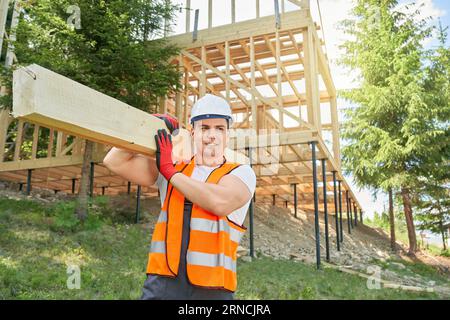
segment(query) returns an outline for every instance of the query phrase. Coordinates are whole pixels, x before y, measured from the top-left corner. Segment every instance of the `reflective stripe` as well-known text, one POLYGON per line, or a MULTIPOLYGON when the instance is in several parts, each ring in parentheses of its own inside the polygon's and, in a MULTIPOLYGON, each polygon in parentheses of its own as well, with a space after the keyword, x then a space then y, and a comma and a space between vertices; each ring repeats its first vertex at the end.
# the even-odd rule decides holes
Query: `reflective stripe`
POLYGON ((221 231, 225 231, 230 235, 230 239, 235 242, 239 243, 243 235, 243 233, 229 226, 228 222, 221 220, 216 221, 207 219, 199 218, 191 218, 191 228, 192 230, 208 232, 213 233, 217 233, 221 231))
POLYGON ((157 223, 160 223, 167 222, 167 212, 162 210, 160 211, 160 215, 159 215, 157 223))
POLYGON ((150 252, 155 253, 166 253, 165 245, 165 241, 152 241, 150 249, 150 252))
POLYGON ((231 271, 236 272, 236 262, 229 257, 223 254, 212 254, 193 251, 187 251, 187 262, 188 264, 204 266, 212 267, 216 267, 220 266, 231 271))

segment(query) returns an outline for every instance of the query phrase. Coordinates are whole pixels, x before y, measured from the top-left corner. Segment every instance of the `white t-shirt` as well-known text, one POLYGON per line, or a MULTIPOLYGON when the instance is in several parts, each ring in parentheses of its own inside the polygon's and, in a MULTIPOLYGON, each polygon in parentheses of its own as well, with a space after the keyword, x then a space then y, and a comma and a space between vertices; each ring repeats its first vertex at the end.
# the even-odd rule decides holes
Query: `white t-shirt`
MULTIPOLYGON (((241 179, 248 188, 252 196, 254 194, 256 186, 256 176, 252 168, 248 165, 241 165, 229 173, 241 179)), ((212 171, 219 166, 214 167, 210 167, 201 165, 195 165, 194 169, 192 173, 191 178, 199 181, 204 182, 212 171)), ((243 225, 246 215, 251 199, 245 204, 245 205, 229 214, 228 217, 229 219, 239 225, 243 225)), ((160 196, 161 204, 163 204, 166 196, 167 184, 167 180, 159 173, 156 183, 158 187, 160 192, 160 196)))

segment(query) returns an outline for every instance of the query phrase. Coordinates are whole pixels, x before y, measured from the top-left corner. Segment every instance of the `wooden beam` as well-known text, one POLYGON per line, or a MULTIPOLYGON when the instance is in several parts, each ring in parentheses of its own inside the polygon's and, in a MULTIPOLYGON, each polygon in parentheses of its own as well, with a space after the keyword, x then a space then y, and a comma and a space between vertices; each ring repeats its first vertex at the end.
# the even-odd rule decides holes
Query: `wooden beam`
MULTIPOLYGON (((254 38, 250 36, 250 49, 251 71, 251 88, 253 92, 256 90, 255 83, 255 55, 254 38)), ((257 120, 257 109, 255 96, 252 92, 251 99, 251 111, 252 121, 251 128, 255 130, 256 133, 258 133, 257 120)))
MULTIPOLYGON (((258 36, 266 34, 271 34, 274 32, 275 16, 267 16, 256 19, 239 22, 228 25, 214 27, 210 29, 200 30, 198 32, 197 40, 194 42, 192 38, 192 33, 183 34, 174 36, 167 37, 168 41, 177 45, 182 48, 187 49, 202 46, 206 46, 223 42, 228 40, 233 41, 240 39, 247 39, 251 36, 258 36)), ((281 16, 282 25, 278 32, 294 29, 295 30, 306 28, 312 21, 306 10, 295 10, 297 11, 288 12, 281 16)))
POLYGON ((40 126, 38 124, 34 124, 33 139, 32 144, 32 148, 31 159, 36 159, 36 156, 38 144, 39 138, 39 130, 40 126))
POLYGON ((0 164, 3 160, 7 135, 7 131, 9 124, 9 118, 10 118, 9 114, 9 110, 5 108, 1 108, 0 111, 0 164))
POLYGON ((307 30, 303 31, 304 55, 304 62, 306 90, 308 121, 311 124, 321 133, 320 107, 319 88, 318 76, 317 59, 317 53, 315 46, 311 25, 307 30))
POLYGON ((185 32, 188 33, 190 32, 190 26, 191 8, 191 0, 186 0, 186 25, 185 32))
POLYGON ((17 129, 17 135, 15 140, 14 159, 13 157, 14 161, 15 161, 19 160, 22 142, 23 142, 23 133, 24 119, 20 119, 18 120, 17 129))
MULTIPOLYGON (((258 98, 262 102, 273 107, 297 121, 303 121, 291 112, 279 107, 278 104, 274 103, 268 99, 264 97, 256 90, 254 91, 234 80, 231 77, 229 80, 231 84, 251 94, 255 94, 258 98)), ((224 81, 226 77, 225 74, 218 69, 206 63, 198 58, 192 54, 182 49, 182 54, 199 64, 211 70, 219 76, 224 81)))
POLYGON ((32 64, 25 69, 21 67, 13 72, 13 115, 20 118, 21 122, 25 120, 87 139, 115 146, 139 153, 152 155, 156 150, 154 135, 158 129, 168 129, 163 121, 141 110, 132 107, 122 102, 35 64, 32 64))

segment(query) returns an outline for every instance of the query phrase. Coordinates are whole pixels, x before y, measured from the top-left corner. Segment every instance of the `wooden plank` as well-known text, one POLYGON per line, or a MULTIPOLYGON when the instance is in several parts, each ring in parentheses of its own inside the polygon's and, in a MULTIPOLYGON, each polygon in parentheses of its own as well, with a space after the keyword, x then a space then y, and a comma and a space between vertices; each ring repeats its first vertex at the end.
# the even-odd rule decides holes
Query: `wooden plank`
MULTIPOLYGON (((14 71, 14 90, 13 113, 22 122, 26 120, 51 128, 51 132, 55 129, 93 141, 106 145, 119 147, 137 153, 149 155, 154 155, 156 147, 154 137, 158 129, 168 129, 163 121, 145 112, 127 105, 124 103, 37 65, 33 64, 26 71, 22 68, 14 71), (34 73, 35 79, 29 75, 30 71, 34 73)), ((180 160, 190 159, 192 155, 190 133, 184 129, 180 129, 178 135, 173 136, 174 150, 174 160, 180 160)), ((99 149, 95 156, 101 163, 104 150, 99 149)), ((49 149, 53 143, 51 134, 49 149)))
POLYGON ((9 118, 10 118, 9 114, 9 110, 5 108, 1 108, 3 109, 0 109, 0 164, 3 160, 4 156, 6 139, 7 135, 7 131, 9 124, 9 118))
POLYGON ((187 34, 190 30, 190 26, 191 8, 191 0, 186 0, 186 26, 185 31, 187 34))
POLYGON ((17 131, 17 135, 15 140, 14 157, 14 161, 15 161, 19 160, 21 147, 23 140, 23 132, 24 120, 19 118, 17 126, 18 130, 17 131))
MULTIPOLYGON (((188 49, 202 46, 206 46, 223 42, 228 40, 233 41, 241 39, 247 39, 251 36, 255 36, 274 33, 275 17, 273 16, 267 16, 256 19, 233 23, 228 25, 214 27, 210 29, 199 30, 197 40, 194 42, 192 38, 192 32, 184 34, 167 37, 168 41, 176 44, 182 48, 188 49)), ((306 28, 312 21, 308 11, 303 9, 285 13, 281 17, 281 25, 280 32, 293 29, 299 29, 306 28)))
MULTIPOLYGON (((250 36, 250 50, 251 72, 251 87, 253 93, 256 90, 255 73, 255 53, 254 38, 250 36)), ((252 118, 251 127, 257 133, 258 133, 257 120, 258 116, 256 103, 255 94, 251 93, 251 114, 252 118)))
POLYGON ((122 102, 37 65, 28 65, 28 72, 23 68, 14 71, 13 80, 14 95, 13 100, 13 115, 20 118, 34 123, 105 144, 113 145, 139 153, 153 155, 156 149, 154 135, 158 129, 167 129, 163 121, 141 110, 132 107, 122 102), (35 74, 35 79, 30 75, 29 71, 35 74))
POLYGON ((213 5, 212 0, 208 0, 208 27, 209 29, 212 28, 212 19, 213 5))
POLYGON ((39 130, 40 126, 38 124, 34 124, 33 138, 32 145, 32 150, 31 159, 36 159, 37 148, 38 146, 39 130))
POLYGON ((321 133, 320 107, 319 86, 318 78, 317 57, 317 53, 312 32, 312 28, 311 25, 308 29, 303 32, 304 54, 305 83, 306 87, 307 109, 308 118, 308 122, 313 125, 321 133))
POLYGON ((235 0, 231 0, 231 15, 232 19, 231 22, 233 25, 236 21, 236 11, 235 0))
MULTIPOLYGON (((206 70, 204 66, 202 64, 201 71, 200 92, 200 97, 203 97, 206 93, 206 70)), ((201 48, 201 59, 206 62, 207 58, 206 53, 206 48, 207 47, 203 46, 201 48)))

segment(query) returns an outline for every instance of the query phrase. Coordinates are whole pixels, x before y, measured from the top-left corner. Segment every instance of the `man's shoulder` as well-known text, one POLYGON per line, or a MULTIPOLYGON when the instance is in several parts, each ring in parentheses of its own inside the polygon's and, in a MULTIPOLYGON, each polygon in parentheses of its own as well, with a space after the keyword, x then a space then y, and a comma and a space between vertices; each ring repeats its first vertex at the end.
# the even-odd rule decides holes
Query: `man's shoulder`
POLYGON ((231 173, 236 175, 243 176, 250 179, 256 179, 256 176, 254 171, 250 165, 246 164, 241 164, 238 166, 229 173, 231 173))

